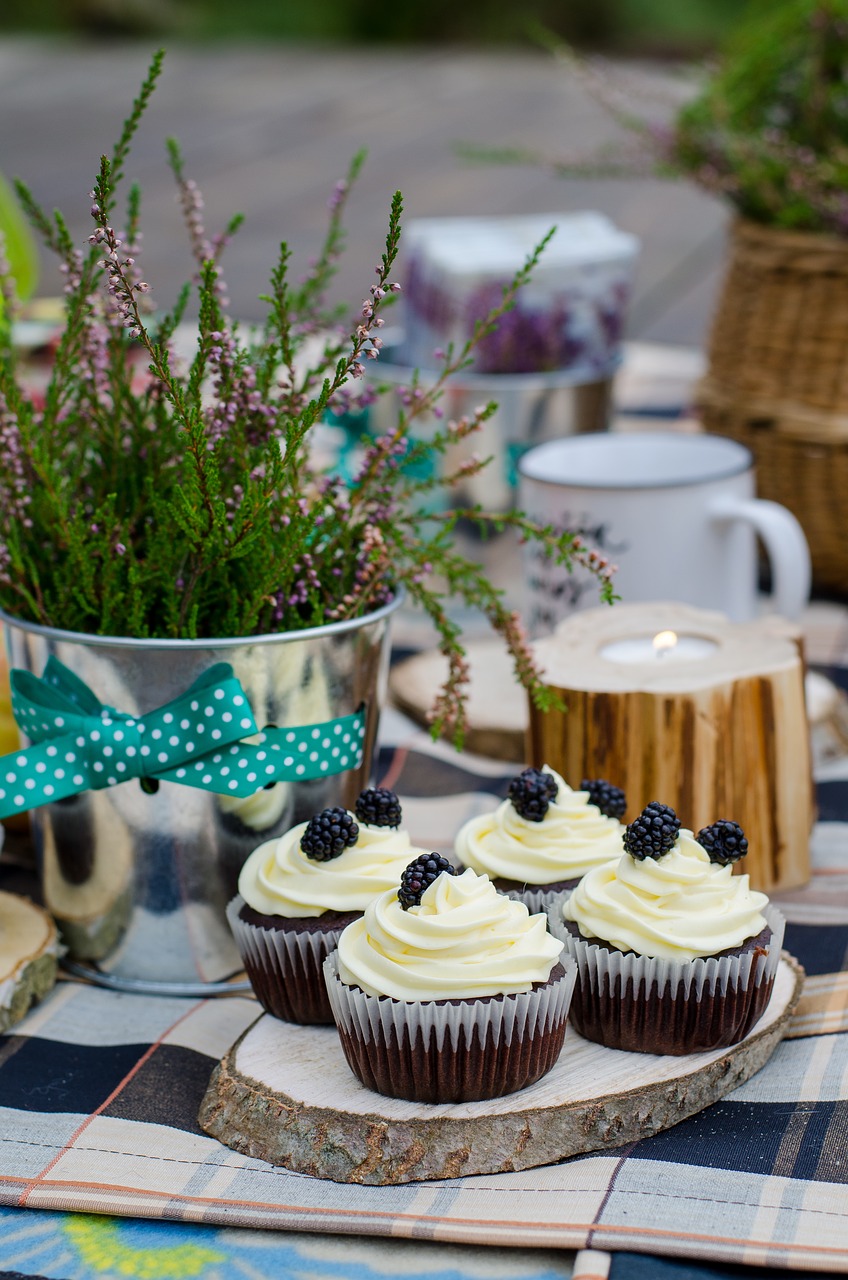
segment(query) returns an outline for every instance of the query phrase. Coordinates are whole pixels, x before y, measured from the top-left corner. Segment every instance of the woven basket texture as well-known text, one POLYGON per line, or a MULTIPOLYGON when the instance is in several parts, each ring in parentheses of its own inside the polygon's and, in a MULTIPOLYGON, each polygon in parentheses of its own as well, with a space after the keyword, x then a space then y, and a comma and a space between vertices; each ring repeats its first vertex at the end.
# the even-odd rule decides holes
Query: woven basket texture
POLYGON ((705 430, 730 437, 747 446, 756 458, 758 494, 787 506, 799 518, 810 545, 815 587, 820 590, 848 595, 848 274, 848 238, 788 232, 741 221, 734 226, 730 262, 710 336, 708 373, 696 391, 696 408, 705 430))
POLYGON ((848 239, 805 233, 791 233, 740 221, 734 227, 730 264, 709 340, 710 378, 726 391, 752 398, 786 401, 825 411, 848 412, 848 239))

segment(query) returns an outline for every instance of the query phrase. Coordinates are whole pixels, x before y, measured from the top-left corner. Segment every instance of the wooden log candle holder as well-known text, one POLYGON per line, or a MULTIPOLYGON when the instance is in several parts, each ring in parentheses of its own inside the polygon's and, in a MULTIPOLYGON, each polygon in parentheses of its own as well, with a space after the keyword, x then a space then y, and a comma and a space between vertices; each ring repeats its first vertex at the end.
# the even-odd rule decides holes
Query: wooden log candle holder
POLYGON ((673 806, 683 825, 695 831, 723 817, 738 821, 749 839, 749 853, 742 866, 757 889, 771 891, 798 887, 810 879, 809 838, 814 816, 809 734, 805 706, 803 661, 796 633, 781 619, 770 617, 743 624, 731 623, 722 615, 675 603, 608 606, 576 614, 533 648, 547 684, 559 691, 567 710, 543 713, 531 707, 527 744, 527 761, 539 767, 546 762, 576 788, 585 777, 604 778, 625 790, 629 822, 653 799, 673 806), (662 649, 666 632, 677 635, 679 648, 662 649))

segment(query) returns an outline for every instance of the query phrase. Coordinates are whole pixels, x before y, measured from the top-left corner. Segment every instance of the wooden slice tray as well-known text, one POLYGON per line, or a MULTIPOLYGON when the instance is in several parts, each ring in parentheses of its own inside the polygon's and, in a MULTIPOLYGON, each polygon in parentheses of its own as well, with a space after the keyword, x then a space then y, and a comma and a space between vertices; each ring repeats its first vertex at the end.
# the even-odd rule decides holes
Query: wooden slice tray
POLYGON ((677 1058, 609 1050, 584 1040, 569 1026, 562 1055, 553 1070, 534 1086, 504 1098, 476 1103, 427 1105, 385 1098, 364 1088, 349 1071, 333 1027, 300 1027, 263 1015, 240 1038, 215 1068, 198 1116, 203 1130, 240 1152, 300 1172, 341 1182, 379 1185, 526 1169, 588 1151, 619 1145, 663 1130, 708 1106, 760 1070, 783 1037, 801 991, 804 971, 785 952, 778 967, 773 993, 765 1014, 747 1038, 729 1049, 677 1058))

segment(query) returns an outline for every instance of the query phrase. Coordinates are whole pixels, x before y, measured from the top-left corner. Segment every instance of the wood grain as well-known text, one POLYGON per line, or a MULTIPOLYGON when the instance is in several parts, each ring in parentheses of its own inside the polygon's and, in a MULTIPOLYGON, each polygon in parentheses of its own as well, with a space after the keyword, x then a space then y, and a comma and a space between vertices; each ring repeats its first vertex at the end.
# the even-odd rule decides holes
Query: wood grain
POLYGON ((784 952, 767 1011, 747 1038, 732 1048, 683 1058, 612 1051, 584 1040, 569 1027, 562 1054, 553 1070, 534 1086, 505 1098, 466 1104, 423 1105, 387 1098, 365 1089, 347 1069, 335 1028, 297 1026, 263 1015, 228 1052, 213 1073, 198 1116, 203 1129, 237 1151, 289 1169, 340 1182, 380 1185, 532 1168, 583 1152, 619 1145, 660 1131, 709 1106, 761 1068, 783 1036, 800 994, 804 971, 784 952))
POLYGON ((626 820, 631 822, 648 802, 658 800, 675 808, 684 826, 695 831, 723 817, 738 821, 749 839, 749 853, 742 866, 756 888, 766 891, 798 887, 810 880, 809 839, 814 817, 809 733, 805 705, 803 661, 792 629, 776 617, 747 624, 732 624, 721 616, 673 603, 590 610, 565 621, 554 635, 535 644, 535 655, 546 672, 545 681, 559 691, 567 710, 542 713, 531 707, 527 746, 528 764, 549 764, 574 785, 584 777, 603 777, 624 789, 628 800, 626 820), (666 627, 716 640, 717 652, 698 663, 618 665, 600 656, 604 645, 627 636, 653 635, 666 627))
MULTIPOLYGON (((465 750, 495 759, 519 763, 523 758, 528 714, 526 693, 515 676, 513 661, 501 638, 473 639, 466 644, 466 656, 470 672, 467 727, 464 742, 465 750)), ((447 661, 439 651, 430 649, 420 652, 398 664, 390 671, 389 688, 392 701, 418 724, 429 727, 428 715, 447 675, 447 661)))

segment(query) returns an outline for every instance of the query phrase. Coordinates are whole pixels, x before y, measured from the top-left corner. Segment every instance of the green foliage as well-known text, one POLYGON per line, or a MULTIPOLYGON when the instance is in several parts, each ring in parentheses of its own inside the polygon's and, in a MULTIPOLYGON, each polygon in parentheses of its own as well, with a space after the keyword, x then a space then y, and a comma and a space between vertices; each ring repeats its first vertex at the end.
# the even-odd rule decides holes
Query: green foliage
MULTIPOLYGON (((383 314, 399 287, 390 281, 399 245, 402 199, 392 199, 384 252, 358 319, 342 327, 323 299, 343 242, 341 211, 364 157, 357 156, 333 197, 324 247, 306 281, 294 288, 287 283, 285 243, 272 272, 264 327, 244 330, 229 318, 220 258, 238 218, 219 236, 208 236, 200 217, 201 202, 175 141, 167 145, 196 264, 196 275, 170 314, 156 314, 136 259, 140 192, 129 188, 124 233, 115 230, 118 194, 132 138, 161 71, 162 55, 157 53, 111 156, 103 156, 91 195, 92 234, 82 250, 74 245, 61 214, 47 215, 20 183, 17 187, 26 213, 60 261, 66 278, 66 319, 44 396, 32 397, 17 372, 9 334, 0 343, 0 604, 10 615, 75 632, 194 639, 294 630, 366 614, 404 589, 433 617, 451 673, 435 722, 461 738, 467 677, 458 630, 444 609, 447 595, 481 608, 512 649, 519 677, 540 701, 546 697, 517 621, 478 565, 456 554, 451 533, 461 515, 487 527, 491 519, 478 510, 435 516, 424 498, 485 465, 475 461, 420 481, 412 464, 423 455, 439 458, 492 415, 494 404, 446 425, 425 445, 409 440, 415 417, 432 412, 448 377, 468 364, 473 345, 491 332, 537 264, 546 237, 462 350, 449 353, 435 387, 412 398, 389 433, 370 443, 351 482, 321 471, 311 459, 314 430, 332 408, 345 408, 368 360, 378 357, 383 314), (192 287, 199 294, 196 346, 191 358, 178 358, 172 341, 192 287)), ((570 539, 513 514, 496 520, 539 542, 561 564, 585 557, 570 539)), ((604 598, 612 599, 608 568, 592 561, 604 598)))
POLYGON ((27 299, 34 293, 38 277, 38 258, 34 239, 8 185, 0 174, 0 233, 5 243, 5 255, 9 272, 15 281, 17 297, 27 299))
POLYGON ((210 40, 267 39, 379 45, 406 43, 443 44, 461 42, 479 45, 525 41, 529 22, 540 22, 562 38, 579 45, 676 54, 712 46, 735 18, 739 0, 616 0, 526 0, 520 5, 507 5, 501 0, 471 0, 460 7, 449 0, 433 0, 425 6, 418 0, 396 0, 392 6, 353 5, 347 0, 314 0, 308 5, 289 0, 244 0, 237 6, 222 0, 5 0, 0 7, 0 30, 70 30, 103 35, 152 35, 210 40))
POLYGON ((591 152, 545 156, 531 148, 484 148, 465 145, 460 150, 469 161, 541 165, 564 177, 645 177, 686 178, 733 205, 742 216, 776 227, 848 236, 848 0, 749 0, 745 21, 737 27, 716 65, 706 71, 700 92, 671 119, 658 123, 658 102, 648 103, 628 89, 625 75, 600 61, 579 56, 550 29, 536 29, 536 41, 548 47, 621 127, 623 138, 591 152))
POLYGON ((670 166, 730 200, 748 218, 785 228, 848 233, 848 0, 786 0, 780 5, 760 3, 729 44, 720 65, 698 98, 681 112, 668 153, 670 166))

